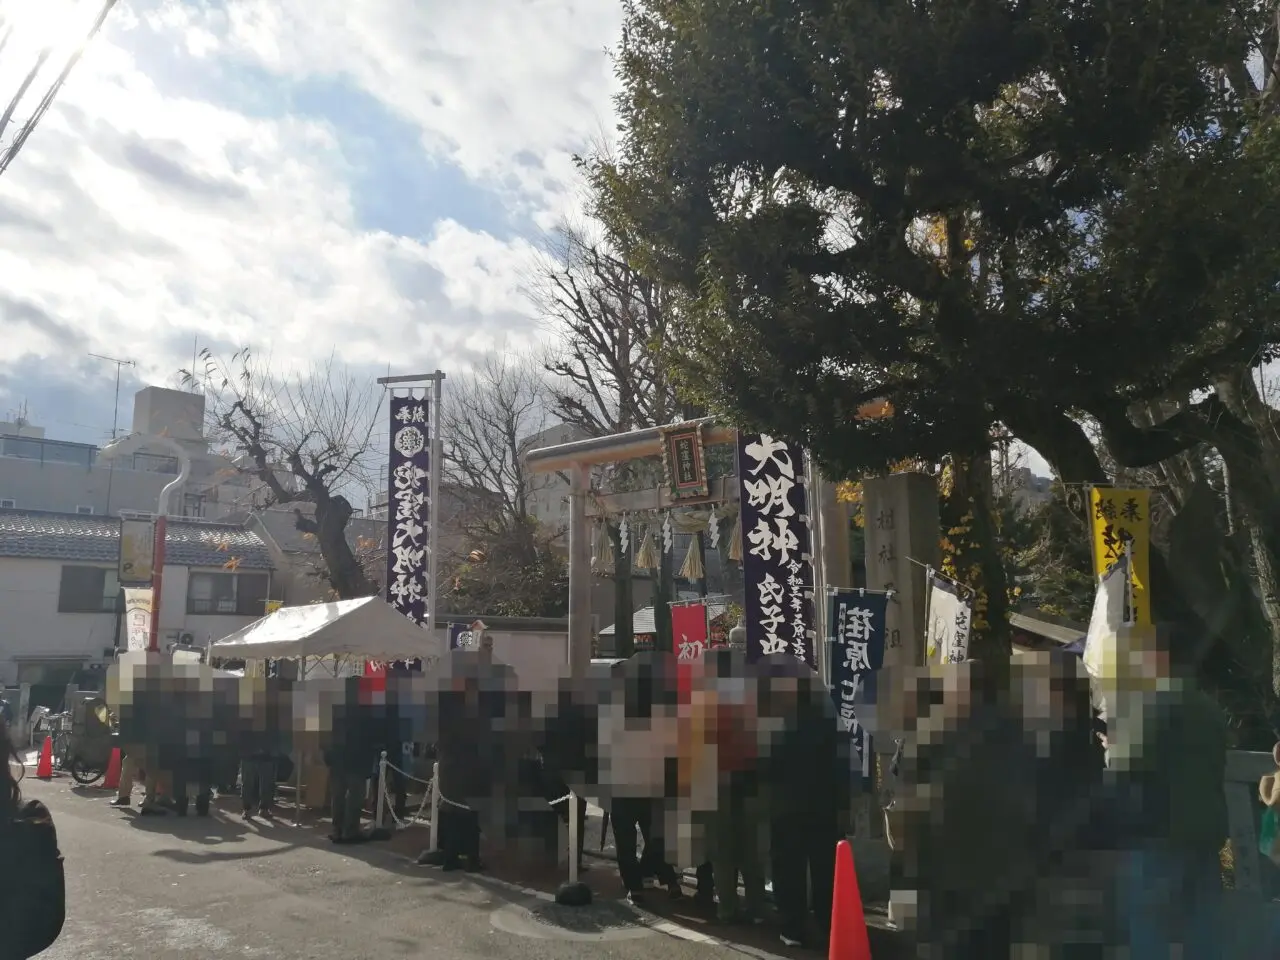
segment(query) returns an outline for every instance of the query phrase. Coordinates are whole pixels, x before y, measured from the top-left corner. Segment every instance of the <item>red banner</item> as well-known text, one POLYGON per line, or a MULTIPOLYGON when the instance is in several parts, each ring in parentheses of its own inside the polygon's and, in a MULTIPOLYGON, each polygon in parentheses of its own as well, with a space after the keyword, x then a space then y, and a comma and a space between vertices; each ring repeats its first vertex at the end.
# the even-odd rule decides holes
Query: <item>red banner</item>
POLYGON ((380 661, 366 660, 364 669, 363 680, 361 684, 362 689, 371 692, 385 692, 386 686, 387 664, 380 661))
POLYGON ((673 644, 674 652, 679 660, 698 660, 707 647, 708 634, 707 609, 702 603, 671 607, 673 644))

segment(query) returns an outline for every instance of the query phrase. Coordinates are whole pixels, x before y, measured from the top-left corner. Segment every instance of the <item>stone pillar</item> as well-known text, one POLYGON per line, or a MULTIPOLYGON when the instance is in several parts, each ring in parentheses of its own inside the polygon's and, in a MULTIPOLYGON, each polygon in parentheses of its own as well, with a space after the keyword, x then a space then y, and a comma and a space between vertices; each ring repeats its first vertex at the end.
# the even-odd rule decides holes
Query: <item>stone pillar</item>
POLYGON ((921 665, 924 661, 925 607, 927 592, 924 564, 936 567, 940 565, 940 524, 937 485, 934 477, 919 473, 903 473, 865 480, 863 484, 863 506, 866 536, 866 559, 869 588, 895 591, 888 608, 886 666, 921 665))
MULTIPOLYGON (((940 521, 936 479, 923 473, 903 473, 863 481, 863 500, 868 588, 895 592, 888 606, 885 668, 919 665, 924 662, 925 609, 927 592, 925 565, 936 567, 940 564, 940 521)), ((876 881, 882 880, 889 900, 888 919, 901 928, 914 925, 914 892, 900 888, 898 869, 885 846, 883 872, 877 870, 876 881)), ((873 743, 882 770, 887 770, 895 745, 890 737, 875 737, 873 743)), ((868 814, 878 818, 871 830, 878 836, 884 832, 878 809, 868 814)))
POLYGON ((851 505, 837 501, 837 484, 822 477, 820 489, 821 495, 819 508, 822 513, 823 537, 821 559, 827 586, 834 588, 853 587, 849 529, 851 514, 851 505))

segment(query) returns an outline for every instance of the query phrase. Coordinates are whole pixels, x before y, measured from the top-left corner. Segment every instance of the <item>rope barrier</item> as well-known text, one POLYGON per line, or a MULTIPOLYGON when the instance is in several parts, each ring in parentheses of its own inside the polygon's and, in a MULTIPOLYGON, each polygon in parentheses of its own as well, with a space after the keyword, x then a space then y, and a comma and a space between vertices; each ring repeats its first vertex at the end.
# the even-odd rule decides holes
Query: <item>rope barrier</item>
POLYGON ((418 782, 428 784, 428 789, 424 793, 423 798, 416 812, 404 820, 395 813, 394 804, 391 798, 389 792, 383 791, 382 795, 383 807, 399 828, 416 823, 431 822, 423 819, 423 812, 431 802, 431 793, 434 788, 431 781, 423 781, 416 778, 411 778, 418 782))

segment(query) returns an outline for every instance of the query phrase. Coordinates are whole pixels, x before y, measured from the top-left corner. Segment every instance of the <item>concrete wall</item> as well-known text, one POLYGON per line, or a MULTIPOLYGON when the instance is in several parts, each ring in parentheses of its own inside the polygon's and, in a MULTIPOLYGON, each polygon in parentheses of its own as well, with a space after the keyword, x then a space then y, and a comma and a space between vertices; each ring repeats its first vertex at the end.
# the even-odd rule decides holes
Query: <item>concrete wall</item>
MULTIPOLYGON (((102 662, 104 650, 112 647, 116 634, 116 613, 58 613, 58 600, 61 572, 63 561, 0 558, 0 685, 18 682, 18 659, 35 660, 40 658, 102 662)), ((215 615, 186 615, 188 568, 165 565, 160 624, 162 644, 182 633, 191 633, 199 644, 211 637, 216 640, 252 622, 254 617, 215 615)))
MULTIPOLYGON (((12 499, 18 509, 75 513, 80 506, 90 507, 95 515, 117 514, 121 511, 155 512, 160 492, 176 475, 118 466, 113 470, 103 463, 95 463, 92 467, 63 462, 0 456, 0 499, 12 499)), ((218 519, 235 510, 242 510, 251 502, 253 486, 235 473, 229 462, 215 457, 194 459, 191 479, 175 496, 170 506, 170 515, 182 515, 183 494, 204 495, 204 519, 218 519)), ((168 452, 160 448, 156 453, 167 457, 168 452)))

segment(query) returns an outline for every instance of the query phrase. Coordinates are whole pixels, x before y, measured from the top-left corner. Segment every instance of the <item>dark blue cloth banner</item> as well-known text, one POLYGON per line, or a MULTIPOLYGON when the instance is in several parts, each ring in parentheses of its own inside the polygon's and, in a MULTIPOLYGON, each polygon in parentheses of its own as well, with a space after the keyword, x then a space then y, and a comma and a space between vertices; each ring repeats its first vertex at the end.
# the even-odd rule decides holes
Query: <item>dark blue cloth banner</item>
POLYGON ((762 434, 738 434, 738 468, 741 491, 740 501, 745 602, 746 654, 749 662, 765 655, 790 653, 816 670, 813 605, 813 567, 810 558, 810 532, 807 521, 808 506, 804 478, 803 452, 800 448, 762 434))
POLYGON ((832 636, 830 670, 830 687, 842 729, 851 735, 853 747, 864 776, 870 776, 871 754, 869 725, 874 725, 877 671, 882 667, 886 648, 888 594, 854 590, 840 590, 830 597, 829 621, 832 636))
POLYGON ((388 481, 387 599, 396 609, 420 625, 427 626, 429 593, 431 589, 429 570, 430 530, 430 505, 433 492, 430 488, 430 449, 429 402, 424 398, 393 395, 390 401, 391 435, 388 481))
POLYGON ((463 623, 452 623, 449 627, 449 649, 454 650, 462 649, 467 650, 473 650, 478 648, 470 625, 463 623))

